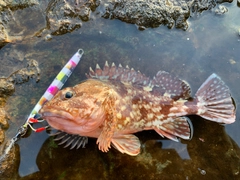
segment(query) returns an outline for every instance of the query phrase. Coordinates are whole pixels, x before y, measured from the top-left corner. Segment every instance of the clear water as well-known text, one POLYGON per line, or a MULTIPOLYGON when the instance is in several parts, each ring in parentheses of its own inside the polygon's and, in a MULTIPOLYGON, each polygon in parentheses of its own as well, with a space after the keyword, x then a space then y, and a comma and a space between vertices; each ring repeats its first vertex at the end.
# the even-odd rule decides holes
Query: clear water
MULTIPOLYGON (((26 36, 25 40, 7 45, 0 50, 0 54, 3 60, 7 60, 0 67, 0 75, 8 76, 12 71, 22 67, 26 59, 21 61, 21 57, 38 60, 41 71, 41 80, 37 83, 33 80, 16 87, 16 92, 7 100, 7 109, 11 118, 10 127, 7 131, 7 138, 11 138, 15 133, 17 128, 21 125, 45 90, 68 59, 81 47, 85 52, 79 65, 65 86, 72 86, 84 79, 89 66, 95 67, 96 62, 103 66, 105 61, 126 64, 152 77, 158 70, 165 70, 187 81, 191 86, 193 95, 208 76, 214 72, 220 76, 230 89, 237 105, 239 107, 240 91, 240 36, 238 35, 240 27, 239 14, 240 10, 235 1, 230 4, 224 4, 229 10, 225 15, 216 15, 210 11, 189 19, 190 26, 187 31, 175 29, 170 30, 163 26, 157 28, 140 31, 134 25, 115 20, 100 19, 93 21, 85 22, 79 30, 60 36, 54 36, 51 41, 45 41, 41 38, 28 38, 29 34, 33 34, 44 26, 45 21, 40 12, 28 8, 16 11, 18 24, 12 24, 12 35, 17 34, 21 31, 22 36, 26 36), (37 20, 26 20, 29 13, 34 13, 37 20)), ((239 110, 237 110, 236 123, 224 127, 195 116, 191 116, 195 130, 193 139, 189 141, 183 141, 177 143, 161 138, 153 131, 138 133, 142 146, 142 153, 136 157, 123 155, 112 148, 109 153, 103 153, 98 150, 93 138, 85 148, 77 150, 69 150, 58 147, 46 133, 34 133, 18 142, 20 149, 20 165, 17 173, 20 180, 35 179, 139 179, 240 179, 240 151, 239 110)))

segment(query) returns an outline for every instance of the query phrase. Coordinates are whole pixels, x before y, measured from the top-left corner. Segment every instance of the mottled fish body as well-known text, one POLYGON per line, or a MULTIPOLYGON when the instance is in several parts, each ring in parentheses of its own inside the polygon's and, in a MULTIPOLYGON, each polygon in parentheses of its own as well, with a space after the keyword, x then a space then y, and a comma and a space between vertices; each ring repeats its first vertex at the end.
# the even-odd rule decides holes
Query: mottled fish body
POLYGON ((140 151, 140 144, 139 140, 133 133, 145 130, 154 130, 163 137, 178 141, 178 137, 185 139, 191 139, 193 131, 191 121, 185 116, 195 114, 203 117, 209 120, 225 124, 233 123, 235 120, 235 108, 228 88, 225 84, 216 74, 212 74, 203 84, 197 92, 194 98, 190 98, 190 86, 185 82, 175 77, 164 71, 160 71, 151 79, 129 67, 123 68, 120 64, 117 68, 114 63, 109 67, 107 61, 102 71, 98 64, 94 72, 90 67, 90 71, 87 75, 87 80, 73 87, 69 87, 62 90, 49 102, 46 103, 40 112, 44 119, 48 121, 49 125, 56 129, 70 134, 97 138, 97 143, 100 150, 107 152, 112 144, 118 151, 132 155, 137 155, 140 151))

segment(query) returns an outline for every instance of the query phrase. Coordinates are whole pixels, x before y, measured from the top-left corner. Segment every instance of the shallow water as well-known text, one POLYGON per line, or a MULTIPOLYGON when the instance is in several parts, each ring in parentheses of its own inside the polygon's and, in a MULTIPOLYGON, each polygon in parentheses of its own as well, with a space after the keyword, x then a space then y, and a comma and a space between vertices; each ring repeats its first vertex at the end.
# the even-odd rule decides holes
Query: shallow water
MULTIPOLYGON (((187 31, 175 29, 170 30, 163 26, 157 28, 140 31, 134 25, 115 20, 100 19, 96 21, 85 22, 79 30, 60 36, 54 36, 51 41, 45 41, 41 38, 27 38, 22 41, 7 45, 0 50, 0 55, 5 58, 14 52, 25 57, 20 62, 19 57, 10 59, 10 63, 15 63, 20 67, 25 58, 38 60, 41 71, 41 80, 37 83, 33 80, 16 87, 16 92, 7 100, 7 108, 11 118, 10 127, 7 131, 7 138, 11 138, 15 133, 17 128, 21 125, 45 90, 68 59, 80 48, 84 49, 84 54, 80 63, 68 81, 65 86, 72 86, 84 79, 89 66, 95 67, 96 62, 103 66, 105 61, 119 63, 132 67, 151 77, 159 70, 167 71, 187 81, 191 86, 193 95, 208 76, 214 72, 220 76, 230 89, 237 105, 239 107, 240 91, 240 39, 238 32, 240 28, 239 9, 234 2, 226 5, 229 11, 223 15, 216 15, 211 11, 207 12, 189 19, 190 26, 187 31)), ((85 148, 77 150, 70 150, 59 147, 49 137, 46 132, 34 133, 18 142, 20 149, 20 163, 18 171, 19 179, 93 179, 145 179, 220 179, 240 179, 240 159, 238 159, 240 152, 239 109, 235 123, 224 127, 195 116, 191 116, 195 130, 193 139, 189 141, 183 141, 177 143, 161 138, 153 131, 137 133, 142 143, 142 153, 136 157, 131 157, 123 155, 112 148, 109 153, 103 153, 98 150, 93 138, 85 148)), ((44 18, 41 18, 41 13, 35 12, 40 22, 32 21, 31 24, 25 21, 20 26, 28 27, 23 31, 24 35, 34 34, 44 23, 44 18)), ((0 69, 0 75, 7 76, 17 67, 7 67, 6 62, 0 69)), ((17 11, 19 19, 25 19, 28 13, 33 13, 32 7, 17 11)), ((17 26, 14 33, 19 31, 17 26)))

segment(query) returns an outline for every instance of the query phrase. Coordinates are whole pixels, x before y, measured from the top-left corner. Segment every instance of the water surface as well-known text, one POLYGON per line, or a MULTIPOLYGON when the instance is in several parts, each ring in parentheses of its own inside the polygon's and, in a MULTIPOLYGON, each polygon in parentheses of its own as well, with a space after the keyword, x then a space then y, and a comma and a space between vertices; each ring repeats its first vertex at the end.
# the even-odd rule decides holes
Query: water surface
MULTIPOLYGON (((46 22, 39 12, 32 8, 28 8, 16 11, 19 19, 27 19, 28 13, 35 12, 38 22, 25 20, 13 29, 11 33, 18 33, 23 27, 22 34, 26 35, 26 40, 7 45, 0 50, 0 54, 5 60, 14 53, 18 55, 14 58, 10 58, 9 62, 17 64, 19 68, 28 59, 38 60, 41 71, 41 80, 37 83, 33 80, 16 87, 16 92, 7 100, 7 110, 11 117, 10 126, 7 132, 7 138, 12 138, 17 128, 21 125, 45 90, 62 67, 73 54, 80 48, 84 49, 84 56, 65 86, 72 86, 85 79, 85 74, 90 66, 94 67, 97 62, 101 67, 106 60, 111 63, 127 65, 149 76, 153 76, 159 70, 167 71, 187 81, 191 86, 193 95, 209 75, 216 73, 225 81, 231 91, 237 106, 239 106, 240 92, 240 37, 238 33, 240 28, 239 9, 235 3, 229 4, 223 4, 229 9, 225 15, 216 15, 212 10, 189 19, 190 26, 187 31, 175 29, 168 29, 163 26, 156 28, 139 31, 135 25, 125 23, 118 20, 110 20, 102 19, 85 22, 79 30, 60 36, 54 36, 52 40, 46 41, 42 38, 28 38, 27 35, 35 33, 46 22), (22 60, 18 58, 23 56, 22 60)), ((239 179, 240 165, 240 152, 239 109, 235 124, 223 126, 205 120, 196 116, 190 116, 195 130, 193 139, 189 141, 174 142, 160 137, 153 131, 137 133, 142 143, 142 153, 136 157, 121 154, 112 148, 109 153, 102 153, 97 148, 95 139, 91 139, 86 148, 77 150, 69 150, 55 144, 46 132, 34 133, 18 142, 20 149, 20 164, 18 172, 20 180, 34 179, 127 179, 220 179, 239 179)), ((17 68, 6 63, 0 68, 2 76, 7 76, 17 68)))

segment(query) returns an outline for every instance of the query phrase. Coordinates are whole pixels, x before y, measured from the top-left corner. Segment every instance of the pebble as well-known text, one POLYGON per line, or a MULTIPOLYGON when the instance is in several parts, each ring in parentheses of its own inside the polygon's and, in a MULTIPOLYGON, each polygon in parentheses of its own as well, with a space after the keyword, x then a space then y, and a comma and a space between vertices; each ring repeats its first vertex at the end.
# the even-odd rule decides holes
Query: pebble
POLYGON ((198 168, 199 172, 203 175, 206 175, 206 171, 202 169, 198 168))
POLYGON ((217 9, 215 11, 216 14, 221 15, 226 14, 224 13, 228 12, 228 10, 225 6, 221 5, 219 5, 217 9))
POLYGON ((45 40, 47 41, 50 41, 52 39, 52 35, 48 34, 45 36, 45 40))

